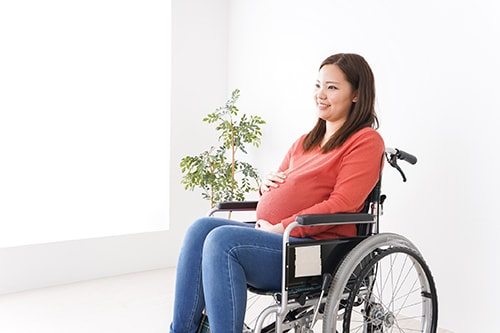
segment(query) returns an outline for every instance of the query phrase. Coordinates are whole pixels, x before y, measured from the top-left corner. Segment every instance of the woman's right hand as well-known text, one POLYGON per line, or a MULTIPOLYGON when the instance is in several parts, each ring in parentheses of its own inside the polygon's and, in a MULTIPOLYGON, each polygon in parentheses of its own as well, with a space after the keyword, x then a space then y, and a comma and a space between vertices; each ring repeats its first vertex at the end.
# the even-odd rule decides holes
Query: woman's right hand
POLYGON ((276 188, 280 186, 278 185, 285 182, 286 176, 284 172, 272 172, 267 175, 260 186, 260 192, 263 193, 268 191, 272 188, 276 188))

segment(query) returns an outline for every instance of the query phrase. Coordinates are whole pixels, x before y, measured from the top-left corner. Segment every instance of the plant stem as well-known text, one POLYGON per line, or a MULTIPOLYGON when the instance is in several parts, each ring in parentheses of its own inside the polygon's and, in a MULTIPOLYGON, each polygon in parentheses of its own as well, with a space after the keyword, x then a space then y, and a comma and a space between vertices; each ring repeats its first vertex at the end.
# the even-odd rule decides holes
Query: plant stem
POLYGON ((231 153, 232 173, 232 190, 234 193, 235 187, 235 148, 234 139, 235 141, 234 134, 234 128, 232 120, 232 117, 231 120, 231 153))
MULTIPOLYGON (((214 195, 215 196, 214 184, 211 184, 211 193, 210 197, 211 205, 210 205, 212 209, 215 205, 214 195)), ((210 164, 210 171, 213 175, 214 171, 214 167, 213 164, 210 164)))

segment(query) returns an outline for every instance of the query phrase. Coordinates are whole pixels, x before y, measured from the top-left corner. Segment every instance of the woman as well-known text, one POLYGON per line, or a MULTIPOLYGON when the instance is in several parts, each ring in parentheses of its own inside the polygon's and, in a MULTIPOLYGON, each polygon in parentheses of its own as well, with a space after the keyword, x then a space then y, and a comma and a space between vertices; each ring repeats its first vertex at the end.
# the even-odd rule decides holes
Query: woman
MULTIPOLYGON (((260 289, 277 290, 281 289, 282 235, 285 229, 298 215, 321 213, 357 212, 362 209, 364 201, 378 180, 380 171, 380 163, 384 148, 383 140, 374 128, 378 123, 374 108, 375 92, 373 73, 364 58, 355 54, 337 54, 326 58, 320 66, 314 93, 318 119, 314 128, 307 134, 300 137, 291 147, 277 171, 268 175, 260 186, 261 195, 257 209, 257 221, 254 227, 225 219, 211 217, 201 218, 191 225, 186 234, 178 263, 173 321, 171 325, 171 333, 185 333, 196 332, 205 307, 209 318, 211 333, 242 332, 248 284, 260 289)), ((356 235, 355 225, 296 228, 291 234, 295 240, 307 238, 324 239, 356 235)))

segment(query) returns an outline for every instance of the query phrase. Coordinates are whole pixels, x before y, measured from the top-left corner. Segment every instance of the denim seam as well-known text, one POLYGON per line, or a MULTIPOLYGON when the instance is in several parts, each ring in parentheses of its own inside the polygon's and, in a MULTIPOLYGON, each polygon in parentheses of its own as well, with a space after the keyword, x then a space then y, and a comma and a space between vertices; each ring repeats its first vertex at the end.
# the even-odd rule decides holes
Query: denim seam
MULTIPOLYGON (((231 308, 232 310, 231 323, 230 327, 234 328, 236 320, 236 316, 235 305, 236 307, 235 293, 234 286, 231 278, 229 278, 229 282, 231 293, 231 302, 232 304, 231 308)), ((227 263, 229 275, 229 277, 233 276, 232 275, 232 270, 230 262, 231 258, 230 257, 232 256, 228 256, 227 259, 227 263)), ((231 249, 228 253, 232 254, 231 253, 231 249)))
MULTIPOLYGON (((264 246, 253 245, 238 245, 233 247, 228 251, 227 264, 229 276, 232 276, 232 269, 230 263, 231 257, 236 258, 234 252, 238 250, 247 248, 252 249, 256 248, 262 250, 275 253, 282 252, 282 248, 278 249, 264 246)), ((232 323, 231 321, 231 326, 234 330, 236 321, 236 313, 235 309, 236 303, 234 286, 230 277, 229 282, 231 293, 231 299, 233 312, 231 317, 232 323)))
MULTIPOLYGON (((192 310, 189 320, 190 326, 195 324, 194 321, 194 317, 197 311, 195 310, 197 310, 201 293, 201 289, 203 288, 201 284, 201 272, 198 276, 196 286, 197 284, 200 289, 198 293, 197 291, 195 294, 195 299, 192 310)), ((191 326, 190 329, 192 328, 191 326)))

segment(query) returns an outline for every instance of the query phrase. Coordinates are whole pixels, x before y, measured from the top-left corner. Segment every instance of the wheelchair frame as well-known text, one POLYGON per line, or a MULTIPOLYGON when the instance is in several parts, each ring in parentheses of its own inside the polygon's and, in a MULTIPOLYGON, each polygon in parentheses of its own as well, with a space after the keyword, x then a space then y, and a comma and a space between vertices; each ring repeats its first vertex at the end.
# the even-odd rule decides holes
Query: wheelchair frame
MULTIPOLYGON (((312 333, 314 326, 320 318, 323 322, 323 332, 337 333, 340 325, 343 333, 352 332, 379 333, 386 332, 403 332, 402 326, 411 320, 397 318, 402 310, 383 304, 384 295, 375 295, 376 282, 384 279, 378 276, 382 261, 388 261, 391 267, 402 255, 405 260, 398 264, 403 265, 406 275, 414 275, 420 287, 414 286, 407 292, 418 298, 419 291, 421 299, 418 304, 418 314, 412 319, 419 323, 416 332, 433 333, 437 332, 437 295, 433 278, 429 269, 417 247, 403 236, 391 233, 379 233, 379 215, 385 196, 380 194, 381 178, 368 197, 362 213, 321 214, 300 216, 286 228, 283 237, 282 287, 275 304, 267 307, 260 312, 253 329, 247 331, 253 333, 284 332, 294 329, 295 332, 312 333), (358 237, 318 241, 290 242, 290 234, 294 228, 334 224, 356 224, 358 229, 358 237), (320 267, 313 267, 314 275, 302 272, 296 276, 296 261, 308 260, 312 252, 320 267), (264 322, 275 313, 275 325, 264 326, 264 322), (336 255, 332 265, 329 255, 331 251, 336 255), (311 251, 303 251, 300 247, 316 247, 311 251), (296 318, 290 318, 293 311, 300 313, 296 318), (323 250, 332 245, 333 250, 323 250), (305 252, 299 256, 296 252, 305 252), (361 310, 354 309, 363 306, 361 310)), ((404 181, 407 179, 396 161, 403 160, 415 165, 417 158, 399 149, 387 148, 384 154, 389 164, 399 171, 404 181)), ((250 211, 255 209, 257 201, 248 202, 227 202, 219 204, 209 212, 210 216, 219 211, 250 211)), ((403 283, 398 283, 397 289, 403 289, 403 283)), ((391 303, 400 302, 393 299, 391 303)), ((413 306, 405 303, 405 307, 413 306)), ((259 293, 266 291, 253 291, 259 293)))

